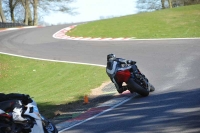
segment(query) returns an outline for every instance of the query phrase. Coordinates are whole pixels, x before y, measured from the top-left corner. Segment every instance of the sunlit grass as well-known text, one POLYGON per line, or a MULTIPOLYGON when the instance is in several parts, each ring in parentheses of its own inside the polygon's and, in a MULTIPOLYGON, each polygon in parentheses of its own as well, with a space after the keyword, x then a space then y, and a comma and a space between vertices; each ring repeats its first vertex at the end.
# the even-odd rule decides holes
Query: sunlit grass
POLYGON ((147 13, 143 13, 132 15, 121 17, 109 19, 86 23, 86 24, 79 25, 69 33, 67 33, 67 35, 79 37, 124 37, 147 38, 172 38, 195 37, 200 37, 200 5, 191 5, 193 6, 177 7, 179 8, 168 9, 152 12, 147 13))
POLYGON ((40 109, 45 115, 50 115, 47 113, 52 113, 57 109, 53 106, 64 104, 67 104, 75 101, 82 100, 83 96, 90 93, 91 89, 98 87, 104 82, 109 80, 105 72, 105 68, 101 67, 85 65, 81 65, 64 63, 58 63, 54 62, 42 61, 11 56, 5 55, 0 54, 0 92, 7 93, 19 93, 28 94, 35 99, 38 104, 40 109), (51 110, 51 112, 47 111, 51 110))

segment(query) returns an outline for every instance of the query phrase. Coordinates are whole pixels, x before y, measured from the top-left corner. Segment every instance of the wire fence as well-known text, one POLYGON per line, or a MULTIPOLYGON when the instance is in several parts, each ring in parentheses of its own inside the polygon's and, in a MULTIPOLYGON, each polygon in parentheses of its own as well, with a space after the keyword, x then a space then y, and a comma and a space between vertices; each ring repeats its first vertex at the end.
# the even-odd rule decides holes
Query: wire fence
POLYGON ((13 27, 26 26, 25 24, 17 23, 6 23, 0 22, 0 28, 9 28, 13 27))

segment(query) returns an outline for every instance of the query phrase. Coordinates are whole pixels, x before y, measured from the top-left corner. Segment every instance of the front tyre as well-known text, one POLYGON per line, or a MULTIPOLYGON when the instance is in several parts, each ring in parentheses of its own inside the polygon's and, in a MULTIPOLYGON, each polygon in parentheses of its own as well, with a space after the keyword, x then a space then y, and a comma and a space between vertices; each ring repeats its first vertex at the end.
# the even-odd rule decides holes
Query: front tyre
POLYGON ((48 122, 48 123, 44 128, 44 132, 47 133, 58 133, 57 129, 56 129, 55 125, 50 122, 48 122))
POLYGON ((141 95, 142 96, 148 96, 149 94, 149 93, 148 89, 144 88, 136 83, 132 78, 130 78, 127 83, 127 85, 131 92, 135 92, 141 95))
POLYGON ((54 124, 52 123, 48 120, 42 116, 43 121, 43 125, 44 133, 58 133, 58 131, 54 124))

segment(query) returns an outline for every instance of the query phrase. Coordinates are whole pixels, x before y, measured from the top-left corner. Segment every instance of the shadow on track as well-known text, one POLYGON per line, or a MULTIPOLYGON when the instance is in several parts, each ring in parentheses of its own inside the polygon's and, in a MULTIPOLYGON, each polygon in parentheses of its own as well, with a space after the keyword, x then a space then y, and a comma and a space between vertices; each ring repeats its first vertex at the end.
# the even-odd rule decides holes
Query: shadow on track
MULTIPOLYGON (((38 103, 39 108, 41 113, 42 114, 48 118, 52 119, 54 117, 64 114, 65 116, 61 117, 64 119, 54 118, 58 120, 52 121, 55 123, 61 122, 65 120, 70 119, 74 117, 74 114, 77 115, 84 112, 93 107, 95 107, 102 103, 103 103, 115 97, 114 96, 113 94, 105 94, 103 95, 99 95, 101 96, 95 95, 90 95, 89 98, 89 102, 88 104, 84 104, 84 100, 83 97, 78 98, 83 100, 76 101, 64 104, 57 105, 53 105, 53 104, 47 102, 45 103, 38 103)), ((66 96, 67 98, 67 95, 66 96)))
POLYGON ((196 88, 198 89, 193 89, 185 91, 168 92, 161 94, 153 94, 148 97, 143 97, 137 96, 123 106, 119 107, 114 110, 95 119, 95 121, 89 121, 80 126, 74 127, 67 132, 71 131, 92 133, 93 132, 152 132, 190 132, 195 133, 200 131, 200 92, 200 88, 196 88))

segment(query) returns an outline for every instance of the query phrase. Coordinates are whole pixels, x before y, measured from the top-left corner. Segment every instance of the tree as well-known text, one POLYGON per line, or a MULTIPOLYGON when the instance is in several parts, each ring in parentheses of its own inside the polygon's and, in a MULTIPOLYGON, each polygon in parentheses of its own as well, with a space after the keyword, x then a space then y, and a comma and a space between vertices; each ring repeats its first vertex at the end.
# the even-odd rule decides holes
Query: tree
POLYGON ((20 0, 22 6, 23 6, 25 14, 24 17, 24 22, 25 24, 31 26, 29 25, 33 25, 33 21, 32 14, 30 6, 31 2, 30 0, 20 0))
POLYGON ((172 0, 168 0, 169 8, 172 8, 172 0))
POLYGON ((185 6, 186 5, 199 4, 200 4, 200 0, 182 0, 185 6))
POLYGON ((33 24, 36 25, 38 25, 38 9, 37 11, 38 7, 38 0, 33 0, 34 14, 34 20, 33 24))
POLYGON ((200 0, 137 0, 137 7, 142 11, 149 11, 163 9, 167 8, 171 8, 179 6, 182 6, 194 4, 200 4, 200 0))
POLYGON ((74 9, 70 8, 69 7, 69 3, 70 3, 76 0, 1 0, 0 1, 1 2, 2 1, 4 4, 4 8, 3 10, 0 2, 0 20, 1 22, 2 20, 2 15, 5 11, 6 13, 6 17, 9 18, 10 16, 10 20, 13 22, 19 22, 19 21, 24 23, 27 25, 37 25, 38 23, 38 17, 42 11, 43 15, 45 12, 46 14, 50 12, 50 11, 57 12, 62 12, 67 13, 73 15, 77 13, 73 12, 74 9), (1 10, 2 8, 2 12, 1 10))
POLYGON ((137 0, 137 8, 141 9, 139 10, 143 12, 144 11, 149 11, 158 10, 162 8, 166 8, 164 6, 164 0, 137 0))
POLYGON ((5 12, 7 19, 13 21, 11 22, 16 22, 15 15, 16 14, 15 10, 16 8, 19 4, 21 0, 3 0, 4 7, 3 5, 4 9, 2 10, 5 12))
POLYGON ((162 8, 163 9, 165 9, 165 0, 161 0, 162 8))
POLYGON ((70 3, 76 1, 74 0, 32 0, 31 3, 31 4, 33 8, 34 15, 33 16, 34 20, 33 18, 33 23, 34 25, 38 25, 38 15, 39 17, 38 10, 42 11, 40 12, 45 12, 47 14, 51 11, 56 12, 60 12, 69 13, 67 14, 75 15, 76 13, 77 12, 73 12, 74 8, 71 8, 67 5, 70 3))
POLYGON ((74 8, 70 8, 69 5, 71 3, 77 0, 38 0, 38 8, 39 8, 46 12, 52 11, 57 12, 62 12, 74 15, 75 14, 77 13, 75 12, 73 12, 74 8))
POLYGON ((2 1, 0 0, 0 22, 6 22, 6 20, 2 6, 2 1))
POLYGON ((11 17, 12 22, 15 22, 14 11, 14 10, 16 6, 19 2, 19 0, 9 0, 10 16, 11 14, 10 18, 11 17))
POLYGON ((52 11, 55 12, 60 12, 67 13, 73 15, 77 14, 77 12, 74 12, 74 9, 76 8, 70 8, 69 5, 71 3, 75 1, 76 0, 33 0, 33 4, 32 2, 34 13, 34 25, 37 25, 38 23, 38 10, 42 11, 40 12, 45 12, 47 14, 52 11))
POLYGON ((28 21, 29 11, 28 12, 29 6, 29 0, 25 0, 25 25, 28 25, 28 21))

